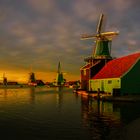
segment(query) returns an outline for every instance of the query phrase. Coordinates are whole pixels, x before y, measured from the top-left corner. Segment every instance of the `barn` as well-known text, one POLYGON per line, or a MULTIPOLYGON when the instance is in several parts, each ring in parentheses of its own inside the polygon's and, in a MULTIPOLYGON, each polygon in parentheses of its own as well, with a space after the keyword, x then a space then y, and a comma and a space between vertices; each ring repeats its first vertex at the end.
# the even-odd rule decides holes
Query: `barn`
POLYGON ((114 59, 110 61, 94 76, 89 80, 89 90, 92 91, 98 91, 98 88, 99 90, 104 92, 109 93, 115 96, 116 95, 127 95, 136 94, 140 94, 140 53, 134 53, 136 54, 131 54, 127 56, 125 56, 118 58, 114 59))

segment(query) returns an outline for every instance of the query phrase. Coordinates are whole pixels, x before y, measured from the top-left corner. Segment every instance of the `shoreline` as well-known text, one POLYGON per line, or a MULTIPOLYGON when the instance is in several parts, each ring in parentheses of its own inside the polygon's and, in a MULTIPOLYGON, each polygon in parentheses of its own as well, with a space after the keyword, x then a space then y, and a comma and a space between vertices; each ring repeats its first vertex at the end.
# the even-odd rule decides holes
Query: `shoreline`
POLYGON ((85 95, 93 98, 94 99, 103 101, 112 102, 140 102, 140 95, 131 95, 117 96, 113 96, 103 93, 91 93, 81 89, 78 89, 73 91, 75 92, 73 93, 85 95))

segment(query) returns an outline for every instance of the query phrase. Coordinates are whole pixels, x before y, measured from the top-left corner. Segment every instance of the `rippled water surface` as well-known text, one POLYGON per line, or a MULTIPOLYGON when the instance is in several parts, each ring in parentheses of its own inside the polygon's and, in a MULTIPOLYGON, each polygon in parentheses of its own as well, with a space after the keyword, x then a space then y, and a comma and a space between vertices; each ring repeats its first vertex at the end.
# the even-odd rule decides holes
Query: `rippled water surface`
POLYGON ((98 102, 86 96, 80 95, 73 93, 72 89, 64 88, 63 89, 42 87, 38 87, 34 88, 30 88, 8 89, 0 89, 0 128, 1 136, 4 140, 11 139, 15 139, 20 140, 22 139, 45 140, 104 140, 113 139, 114 135, 116 135, 121 128, 136 118, 140 117, 140 112, 138 108, 139 104, 133 103, 118 103, 98 102))

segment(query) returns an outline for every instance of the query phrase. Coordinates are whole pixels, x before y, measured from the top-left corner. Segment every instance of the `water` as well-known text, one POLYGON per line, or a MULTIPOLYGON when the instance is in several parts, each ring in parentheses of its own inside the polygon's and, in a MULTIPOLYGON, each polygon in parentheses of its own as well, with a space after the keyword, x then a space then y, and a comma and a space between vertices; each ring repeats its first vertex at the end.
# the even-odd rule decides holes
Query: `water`
POLYGON ((113 139, 120 130, 123 127, 132 121, 140 117, 140 112, 138 107, 140 104, 136 103, 118 103, 98 102, 86 96, 74 94, 71 89, 65 88, 61 89, 55 88, 39 87, 41 88, 35 87, 37 88, 31 88, 9 89, 0 89, 0 128, 1 136, 4 140, 13 139, 26 140, 30 139, 37 140, 106 140, 113 139))

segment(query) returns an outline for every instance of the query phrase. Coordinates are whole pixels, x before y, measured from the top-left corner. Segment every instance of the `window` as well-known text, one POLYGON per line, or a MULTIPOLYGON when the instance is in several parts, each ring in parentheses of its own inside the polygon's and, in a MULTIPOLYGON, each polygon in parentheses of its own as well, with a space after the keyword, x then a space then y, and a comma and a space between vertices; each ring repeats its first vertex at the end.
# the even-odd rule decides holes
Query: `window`
POLYGON ((108 84, 111 84, 112 82, 112 80, 108 80, 108 84))
POLYGON ((84 69, 83 73, 84 71, 84 75, 86 75, 86 69, 84 69))

